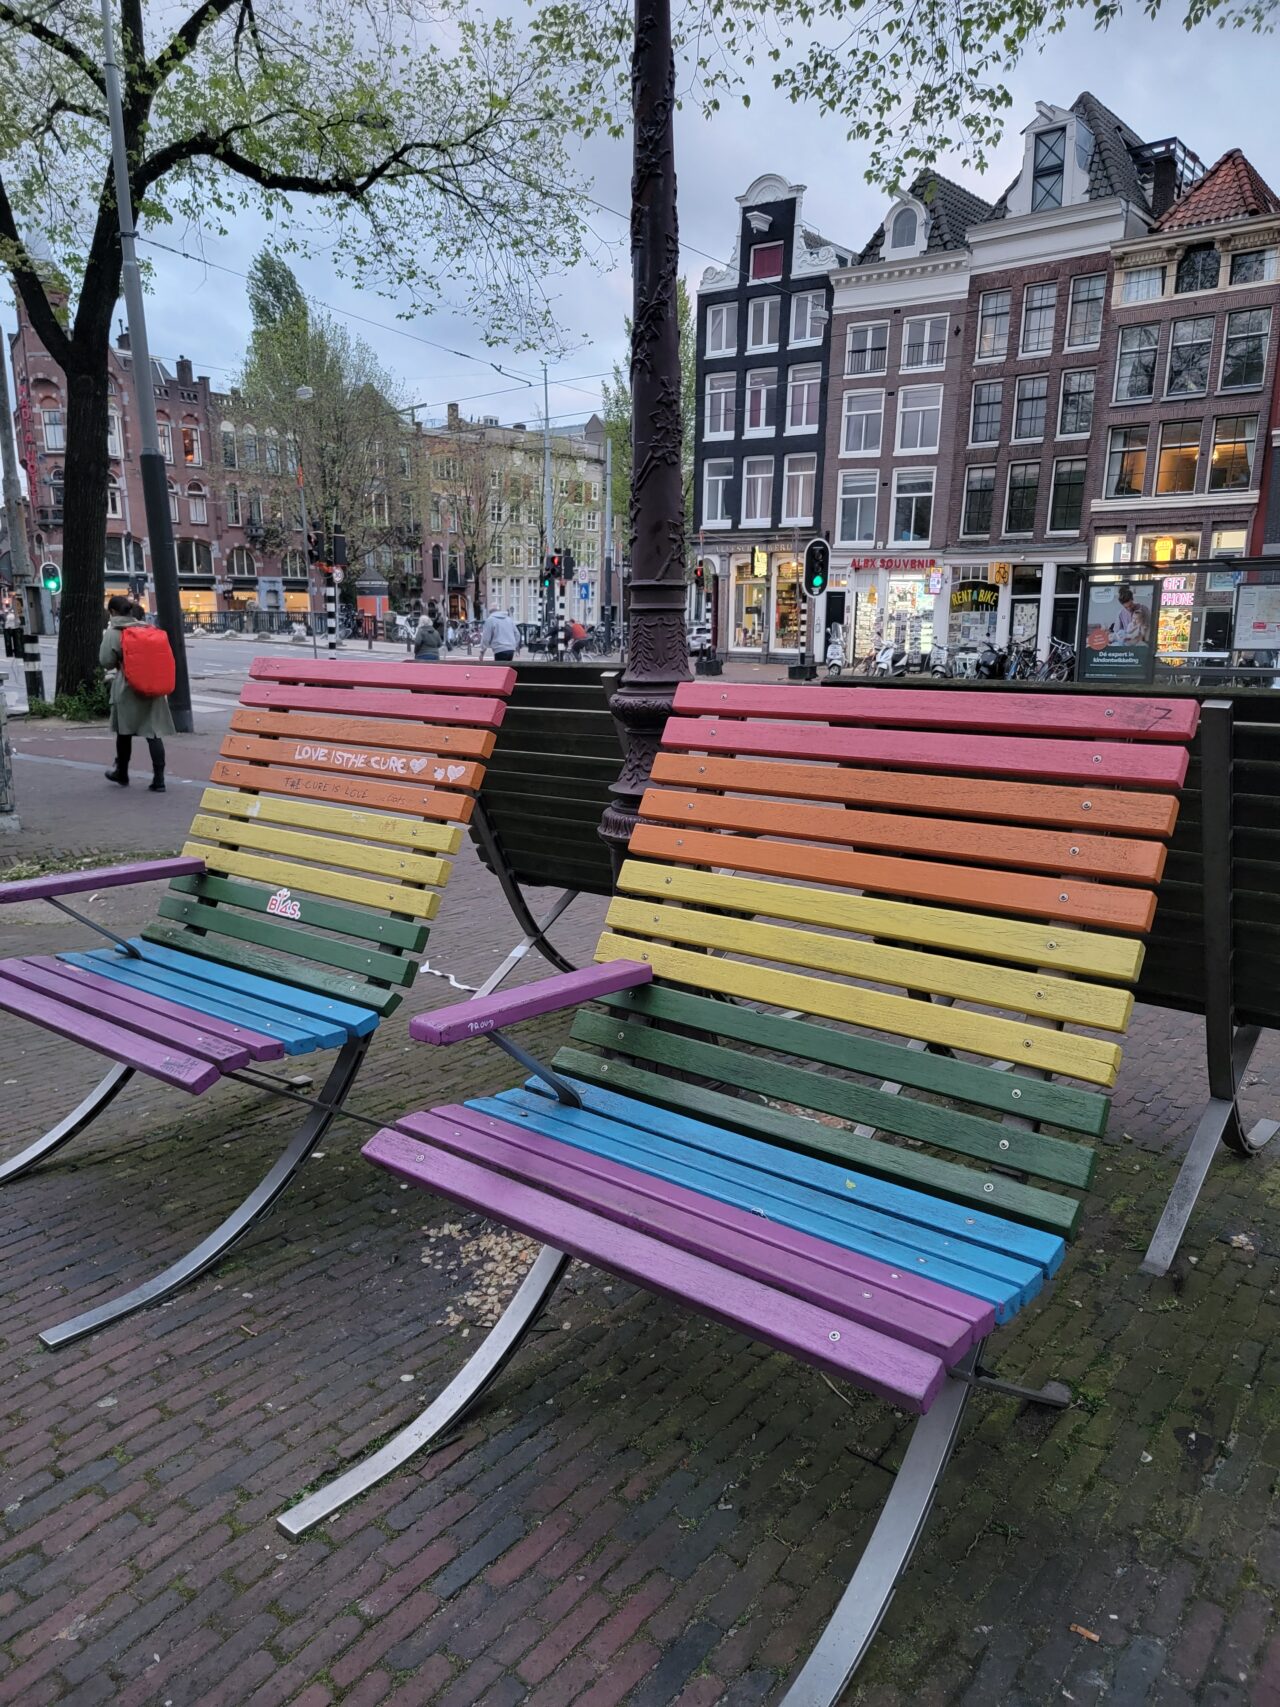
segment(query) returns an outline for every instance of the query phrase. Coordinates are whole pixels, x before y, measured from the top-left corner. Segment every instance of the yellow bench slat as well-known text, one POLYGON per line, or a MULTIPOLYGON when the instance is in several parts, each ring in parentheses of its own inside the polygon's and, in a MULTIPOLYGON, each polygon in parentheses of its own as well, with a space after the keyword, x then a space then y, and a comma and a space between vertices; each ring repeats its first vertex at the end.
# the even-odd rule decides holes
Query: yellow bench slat
POLYGON ((403 853, 362 843, 307 835, 266 825, 196 814, 189 834, 233 846, 242 846, 313 861, 323 865, 369 872, 417 884, 439 884, 447 873, 449 863, 439 858, 403 853))
MULTIPOLYGON (((187 842, 182 853, 203 860, 208 870, 258 880, 305 895, 311 893, 427 920, 434 918, 440 902, 439 890, 422 890, 356 877, 349 874, 237 852, 198 842, 187 842)), ((305 900, 301 922, 306 923, 305 900)))
POLYGON ((235 790, 209 787, 202 796, 200 810, 258 821, 312 828, 369 841, 424 849, 453 856, 461 846, 462 832, 457 826, 399 818, 389 815, 235 790))
POLYGON ((628 959, 650 963, 656 975, 701 992, 714 992, 888 1032, 899 1037, 943 1044, 996 1059, 1057 1072, 1108 1087, 1115 1083, 1121 1056, 1119 1047, 1106 1041, 866 989, 680 949, 604 931, 593 956, 599 962, 628 959))

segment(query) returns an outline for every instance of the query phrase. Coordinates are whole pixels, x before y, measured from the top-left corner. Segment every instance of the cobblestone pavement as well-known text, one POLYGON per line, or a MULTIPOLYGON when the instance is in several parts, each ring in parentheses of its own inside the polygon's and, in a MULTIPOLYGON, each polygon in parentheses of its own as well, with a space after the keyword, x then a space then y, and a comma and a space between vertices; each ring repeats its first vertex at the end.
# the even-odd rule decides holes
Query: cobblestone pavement
MULTIPOLYGON (((770 1700, 815 1637, 849 1573, 906 1438, 903 1418, 727 1331, 582 1268, 466 1430, 298 1546, 283 1541, 275 1513, 406 1421, 473 1348, 495 1291, 507 1296, 530 1248, 362 1163, 353 1122, 336 1130, 267 1223, 180 1298, 56 1355, 39 1349, 35 1331, 157 1269, 224 1213, 273 1160, 290 1122, 281 1107, 236 1086, 196 1101, 145 1081, 127 1091, 89 1138, 1 1196, 0 1703, 7 1707, 276 1707, 405 1707, 748 1704, 770 1700)), ((1035 1383, 1055 1375, 1074 1385, 1074 1408, 1052 1414, 986 1395, 975 1400, 925 1540, 849 1699, 866 1707, 1017 1707, 1048 1702, 1273 1707, 1279 1700, 1280 1177, 1274 1160, 1216 1165, 1177 1279, 1153 1286, 1135 1273, 1203 1086, 1195 1021, 1148 1009, 1137 1019, 1084 1232, 1056 1285, 993 1344, 1002 1374, 1035 1383)), ((502 1058, 479 1042, 437 1054, 408 1046, 404 1008, 381 1029, 353 1101, 375 1118, 507 1081, 502 1058)), ((5 1154, 41 1129, 89 1087, 101 1063, 24 1025, 6 1020, 0 1039, 5 1154)), ((493 883, 468 854, 431 943, 431 966, 475 984, 514 935, 493 883)), ((70 946, 76 930, 32 906, 5 918, 8 953, 70 946)), ((1280 1050, 1270 1037, 1249 1093, 1252 1116, 1280 1102, 1280 1050)), ((141 924, 152 897, 133 890, 94 904, 115 927, 141 924)), ((585 959, 601 908, 581 902, 564 924, 563 945, 585 959)), ((424 976, 407 1008, 448 1000, 448 981, 424 976)), ((543 1048, 564 1032, 559 1018, 541 1023, 543 1048)))

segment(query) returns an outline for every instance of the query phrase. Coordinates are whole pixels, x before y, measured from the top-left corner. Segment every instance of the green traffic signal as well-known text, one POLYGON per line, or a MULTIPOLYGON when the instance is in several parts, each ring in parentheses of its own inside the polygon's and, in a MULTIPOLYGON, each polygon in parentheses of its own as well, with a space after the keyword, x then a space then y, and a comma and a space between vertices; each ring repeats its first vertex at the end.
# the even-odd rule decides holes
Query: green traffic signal
POLYGON ((62 589, 62 578, 60 568, 54 563, 44 563, 41 568, 41 582, 44 590, 52 594, 59 594, 62 589))
POLYGON ((830 547, 824 539, 814 539, 806 548, 804 559, 803 584, 805 593, 813 598, 824 592, 828 577, 830 561, 830 547))

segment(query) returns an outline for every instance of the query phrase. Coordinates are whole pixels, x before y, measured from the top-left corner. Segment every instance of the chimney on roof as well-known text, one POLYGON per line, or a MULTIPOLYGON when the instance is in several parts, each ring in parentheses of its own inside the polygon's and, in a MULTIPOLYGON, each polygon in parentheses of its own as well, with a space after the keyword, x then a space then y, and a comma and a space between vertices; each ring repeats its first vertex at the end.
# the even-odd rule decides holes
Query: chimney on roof
POLYGON ((194 384, 193 366, 191 360, 179 354, 176 364, 176 376, 179 384, 190 386, 194 384))
POLYGON ((449 430, 454 431, 458 430, 461 424, 460 413, 457 403, 450 402, 447 407, 447 426, 449 430))
POLYGON ((1157 155, 1153 162, 1151 190, 1151 203, 1153 216, 1158 219, 1169 210, 1178 198, 1180 183, 1179 164, 1173 152, 1157 155))
POLYGON ((127 328, 121 326, 117 336, 117 348, 122 351, 130 352, 130 336, 127 328))

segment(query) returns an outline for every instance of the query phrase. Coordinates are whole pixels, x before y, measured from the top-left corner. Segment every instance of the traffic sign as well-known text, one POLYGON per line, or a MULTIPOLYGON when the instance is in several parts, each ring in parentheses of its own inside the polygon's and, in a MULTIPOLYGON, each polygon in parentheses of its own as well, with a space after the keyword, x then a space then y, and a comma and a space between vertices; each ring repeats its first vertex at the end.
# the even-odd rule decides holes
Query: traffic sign
POLYGON ((584 581, 579 583, 578 592, 579 599, 585 602, 589 601, 591 594, 591 588, 589 582, 584 581))
POLYGON ((343 583, 345 577, 343 568, 339 566, 335 566, 332 571, 332 577, 334 584, 339 585, 343 583))

